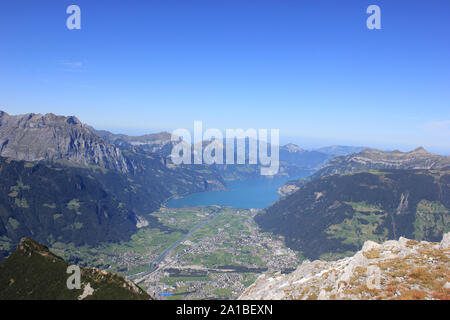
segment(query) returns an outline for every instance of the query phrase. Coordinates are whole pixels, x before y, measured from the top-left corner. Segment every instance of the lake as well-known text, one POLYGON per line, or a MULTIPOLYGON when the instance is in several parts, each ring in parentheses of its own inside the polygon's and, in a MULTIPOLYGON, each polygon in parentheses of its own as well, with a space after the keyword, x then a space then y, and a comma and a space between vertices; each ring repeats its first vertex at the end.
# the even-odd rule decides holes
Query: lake
POLYGON ((303 176, 286 178, 287 177, 269 178, 263 177, 244 180, 229 181, 227 184, 229 190, 219 191, 211 191, 191 194, 183 198, 175 199, 170 200, 166 206, 174 208, 217 205, 222 206, 229 206, 233 208, 240 208, 251 209, 249 208, 261 209, 265 208, 277 201, 280 197, 276 191, 288 181, 308 176, 311 172, 305 173, 303 176))

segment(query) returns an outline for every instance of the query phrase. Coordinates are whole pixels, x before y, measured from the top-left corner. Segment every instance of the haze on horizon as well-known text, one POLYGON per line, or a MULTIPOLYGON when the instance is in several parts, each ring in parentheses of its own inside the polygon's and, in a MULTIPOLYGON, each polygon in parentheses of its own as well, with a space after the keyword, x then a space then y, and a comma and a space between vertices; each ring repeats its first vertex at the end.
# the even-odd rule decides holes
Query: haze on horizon
POLYGON ((279 128, 283 143, 293 142, 307 148, 335 144, 358 145, 407 151, 423 145, 429 151, 450 155, 450 44, 447 40, 450 27, 450 4, 447 0, 425 1, 348 0, 344 4, 333 1, 217 1, 75 1, 82 11, 82 30, 68 31, 65 24, 68 1, 17 1, 0 3, 0 109, 12 114, 27 113, 51 113, 77 116, 80 120, 97 128, 130 134, 140 134, 180 128, 192 129, 194 120, 202 120, 207 128, 279 128), (367 30, 366 25, 366 8, 371 4, 379 5, 382 12, 382 30, 367 30))

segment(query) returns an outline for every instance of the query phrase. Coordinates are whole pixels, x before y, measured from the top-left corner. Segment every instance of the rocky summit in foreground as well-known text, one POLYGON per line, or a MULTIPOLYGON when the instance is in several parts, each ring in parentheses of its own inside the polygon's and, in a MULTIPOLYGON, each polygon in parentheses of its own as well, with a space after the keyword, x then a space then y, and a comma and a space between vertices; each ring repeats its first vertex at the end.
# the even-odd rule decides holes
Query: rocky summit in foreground
POLYGON ((81 268, 80 289, 67 289, 67 280, 70 275, 66 272, 69 265, 66 261, 50 252, 48 248, 28 238, 23 238, 16 251, 0 264, 0 300, 89 300, 93 299, 100 300, 149 300, 150 296, 144 291, 133 283, 118 275, 94 268, 81 268))
POLYGON ((354 256, 331 262, 321 261, 305 261, 297 270, 290 274, 262 275, 241 295, 240 299, 260 300, 265 299, 281 300, 286 299, 318 299, 322 300, 339 299, 450 299, 450 233, 446 233, 441 243, 425 242, 419 242, 401 237, 398 241, 392 240, 379 244, 372 241, 367 241, 361 251, 357 252, 354 256))

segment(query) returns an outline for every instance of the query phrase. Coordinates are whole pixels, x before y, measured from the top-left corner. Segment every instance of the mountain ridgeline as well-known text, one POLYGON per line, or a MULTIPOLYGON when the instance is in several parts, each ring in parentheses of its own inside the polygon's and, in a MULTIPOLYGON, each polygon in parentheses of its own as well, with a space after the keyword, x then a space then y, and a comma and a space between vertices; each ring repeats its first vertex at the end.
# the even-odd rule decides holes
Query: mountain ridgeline
MULTIPOLYGON (((186 171, 186 166, 173 166, 170 159, 172 147, 181 140, 171 141, 171 134, 164 132, 133 137, 122 134, 115 134, 102 130, 97 130, 81 122, 74 116, 68 117, 45 114, 10 115, 0 110, 0 156, 15 159, 35 162, 42 161, 89 167, 96 166, 125 173, 140 174, 154 168, 156 163, 160 162, 166 169, 186 171)), ((292 144, 280 147, 280 175, 293 176, 300 170, 316 170, 330 160, 334 155, 329 152, 310 151, 304 150, 292 144)), ((209 166, 199 165, 191 166, 196 169, 194 173, 204 172, 211 173, 211 178, 218 180, 215 184, 220 185, 224 176, 228 180, 247 178, 254 173, 259 173, 259 165, 220 165, 209 166)), ((207 146, 211 141, 203 141, 203 147, 207 146)), ((248 162, 248 150, 245 158, 248 162)))
POLYGON ((417 169, 438 170, 450 170, 450 157, 445 157, 427 152, 423 147, 421 147, 409 152, 402 152, 398 151, 384 152, 379 150, 367 148, 358 153, 337 157, 333 159, 327 164, 322 167, 312 178, 329 175, 350 173, 359 171, 370 170, 395 169, 404 169, 413 170, 417 169))
POLYGON ((280 188, 279 193, 284 196, 294 192, 301 186, 308 182, 324 176, 338 174, 336 175, 373 170, 395 169, 418 170, 416 169, 438 170, 450 170, 450 157, 442 156, 427 152, 423 147, 421 147, 409 152, 401 152, 396 150, 391 152, 386 152, 374 149, 366 148, 360 152, 336 157, 332 159, 309 177, 297 180, 290 181, 280 188))

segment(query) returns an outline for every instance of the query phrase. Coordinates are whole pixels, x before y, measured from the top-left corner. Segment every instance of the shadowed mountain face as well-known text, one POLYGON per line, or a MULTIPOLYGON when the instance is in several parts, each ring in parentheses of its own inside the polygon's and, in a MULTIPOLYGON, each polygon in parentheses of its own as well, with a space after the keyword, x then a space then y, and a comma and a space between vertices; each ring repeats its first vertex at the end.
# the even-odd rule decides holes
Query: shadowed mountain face
POLYGON ((20 160, 33 161, 38 161, 42 160, 51 161, 67 161, 84 165, 97 165, 109 169, 113 169, 122 172, 128 172, 126 160, 122 155, 119 149, 107 143, 102 139, 92 133, 90 129, 79 121, 76 117, 66 117, 49 114, 43 115, 39 114, 9 115, 7 113, 0 111, 0 155, 4 157, 8 157, 20 160))
MULTIPOLYGON (((56 241, 71 242, 77 245, 86 244, 94 245, 102 241, 112 241, 125 240, 134 233, 136 229, 137 217, 125 195, 126 189, 120 194, 106 188, 102 183, 106 184, 107 174, 100 171, 90 171, 73 168, 51 167, 41 163, 34 163, 12 160, 0 157, 0 234, 1 238, 0 252, 9 250, 24 236, 33 237, 44 243, 52 243, 56 241), (122 202, 117 196, 123 196, 122 202)), ((121 181, 116 179, 115 185, 120 185, 121 181)), ((114 175, 120 179, 120 175, 114 175)))
POLYGON ((347 255, 357 250, 366 240, 383 241, 403 236, 418 240, 438 241, 444 232, 450 231, 450 171, 412 170, 386 170, 342 175, 335 175, 318 178, 307 183, 290 195, 280 200, 254 219, 266 231, 270 231, 284 236, 289 247, 301 251, 305 257, 315 259, 321 257, 325 259, 347 255))
POLYGON ((0 300, 19 300, 23 299, 30 300, 92 300, 96 299, 103 300, 149 300, 150 296, 136 285, 122 277, 94 268, 81 268, 81 288, 71 290, 67 289, 67 280, 70 275, 66 273, 69 264, 59 257, 50 252, 48 248, 28 238, 23 238, 16 250, 4 261, 0 265, 0 300))

